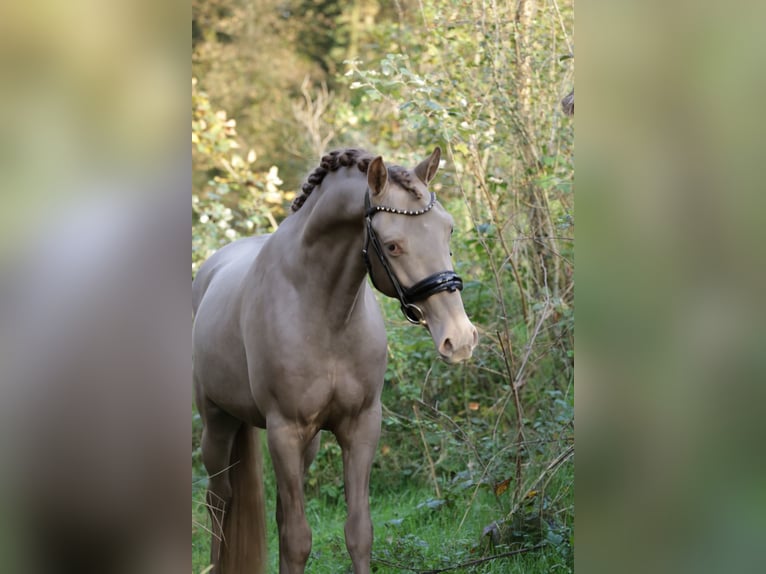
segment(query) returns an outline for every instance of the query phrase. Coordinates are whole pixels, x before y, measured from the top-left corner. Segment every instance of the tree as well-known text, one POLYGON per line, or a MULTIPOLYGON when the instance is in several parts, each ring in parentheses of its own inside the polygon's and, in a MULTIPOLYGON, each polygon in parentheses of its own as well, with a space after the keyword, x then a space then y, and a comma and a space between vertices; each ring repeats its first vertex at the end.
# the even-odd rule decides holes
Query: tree
POLYGON ((207 94, 199 89, 197 79, 192 78, 192 126, 193 162, 196 177, 205 181, 197 184, 201 191, 192 193, 192 272, 218 248, 242 236, 273 231, 277 225, 278 219, 286 216, 286 205, 295 195, 282 191, 277 167, 273 166, 266 172, 259 172, 254 169, 256 154, 251 149, 244 158, 238 152, 240 145, 237 140, 236 122, 223 111, 212 108, 207 94))

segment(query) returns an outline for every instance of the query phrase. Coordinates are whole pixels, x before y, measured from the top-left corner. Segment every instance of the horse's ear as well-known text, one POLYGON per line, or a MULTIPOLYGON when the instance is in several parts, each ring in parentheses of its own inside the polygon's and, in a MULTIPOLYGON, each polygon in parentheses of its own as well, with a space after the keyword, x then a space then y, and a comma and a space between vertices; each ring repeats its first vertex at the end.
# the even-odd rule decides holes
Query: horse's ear
POLYGON ((418 164, 414 171, 418 178, 427 185, 433 178, 438 170, 441 157, 441 150, 439 146, 436 146, 429 158, 418 164))
POLYGON ((368 186, 371 192, 372 196, 377 196, 383 193, 387 187, 388 179, 387 169, 381 156, 378 156, 370 162, 367 172, 368 186))

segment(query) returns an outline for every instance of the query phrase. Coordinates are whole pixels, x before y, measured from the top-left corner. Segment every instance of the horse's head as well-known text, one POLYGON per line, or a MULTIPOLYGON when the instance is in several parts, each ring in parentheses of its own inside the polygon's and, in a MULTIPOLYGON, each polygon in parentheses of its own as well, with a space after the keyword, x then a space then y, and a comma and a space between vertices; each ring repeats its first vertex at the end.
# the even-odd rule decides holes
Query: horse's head
POLYGON ((438 169, 441 153, 438 146, 429 157, 412 170, 394 166, 388 169, 380 156, 370 162, 367 173, 368 183, 366 217, 367 235, 364 253, 373 283, 381 292, 400 301, 404 314, 411 322, 423 324, 430 332, 439 355, 449 363, 457 363, 469 359, 478 341, 478 332, 466 315, 460 294, 463 282, 453 271, 449 242, 453 227, 453 220, 427 188, 438 169))

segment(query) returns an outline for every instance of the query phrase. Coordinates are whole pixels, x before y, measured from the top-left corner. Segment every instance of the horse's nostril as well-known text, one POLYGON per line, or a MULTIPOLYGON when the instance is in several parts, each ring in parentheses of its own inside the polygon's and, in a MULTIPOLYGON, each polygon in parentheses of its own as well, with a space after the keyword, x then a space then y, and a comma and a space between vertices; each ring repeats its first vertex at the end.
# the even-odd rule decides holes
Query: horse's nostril
POLYGON ((441 353, 446 356, 452 355, 453 351, 453 346, 451 340, 447 337, 442 344, 441 347, 441 353))
POLYGON ((478 332, 476 328, 474 326, 473 331, 473 342, 472 346, 475 348, 478 344, 478 332))

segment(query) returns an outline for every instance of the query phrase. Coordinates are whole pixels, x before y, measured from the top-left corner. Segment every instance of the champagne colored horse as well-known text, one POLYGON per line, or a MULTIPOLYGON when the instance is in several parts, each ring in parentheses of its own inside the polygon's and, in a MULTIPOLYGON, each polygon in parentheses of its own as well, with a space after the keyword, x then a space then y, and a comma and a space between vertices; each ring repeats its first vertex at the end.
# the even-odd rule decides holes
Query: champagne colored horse
POLYGON ((255 427, 265 428, 278 486, 279 574, 303 573, 311 549, 311 532, 304 513, 303 477, 318 451, 320 429, 334 433, 342 450, 348 518, 344 529, 355 574, 369 574, 373 534, 368 498, 370 470, 381 429, 381 393, 386 365, 387 341, 381 310, 364 276, 369 272, 375 286, 386 295, 397 298, 407 319, 428 328, 440 357, 452 364, 470 358, 479 336, 466 316, 459 292, 463 283, 451 268, 449 242, 453 221, 427 188, 439 166, 440 152, 438 148, 412 171, 398 166, 386 167, 382 159, 354 149, 332 152, 309 176, 293 206, 293 212, 272 235, 242 239, 219 250, 201 268, 192 286, 195 317, 193 336, 195 398, 203 421, 202 456, 210 478, 207 498, 213 529, 211 557, 215 574, 265 573, 265 529, 260 444, 255 427))

